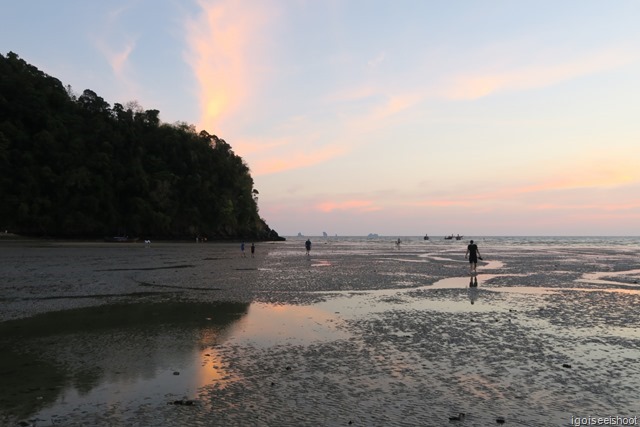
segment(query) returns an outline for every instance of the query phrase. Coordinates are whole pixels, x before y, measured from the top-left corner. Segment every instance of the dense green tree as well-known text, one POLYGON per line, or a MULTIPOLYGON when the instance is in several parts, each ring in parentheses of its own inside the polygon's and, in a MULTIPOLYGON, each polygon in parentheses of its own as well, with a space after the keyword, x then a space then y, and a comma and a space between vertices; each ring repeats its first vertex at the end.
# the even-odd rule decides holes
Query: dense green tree
POLYGON ((158 109, 145 110, 136 102, 110 105, 94 91, 86 89, 77 97, 70 87, 47 75, 10 52, 5 56, 0 55, 0 194, 0 226, 22 234, 65 237, 88 237, 122 235, 162 238, 190 238, 195 234, 218 238, 280 239, 258 214, 257 193, 249 168, 224 140, 205 131, 197 133, 193 125, 181 122, 173 125, 161 123, 158 109))

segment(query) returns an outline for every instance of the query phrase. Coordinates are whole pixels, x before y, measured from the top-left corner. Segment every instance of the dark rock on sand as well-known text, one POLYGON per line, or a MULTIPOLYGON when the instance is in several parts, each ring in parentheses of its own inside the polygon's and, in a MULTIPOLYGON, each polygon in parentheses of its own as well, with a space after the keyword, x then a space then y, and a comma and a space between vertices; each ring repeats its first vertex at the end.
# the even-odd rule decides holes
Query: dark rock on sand
POLYGON ((169 404, 183 406, 194 406, 196 401, 183 399, 184 400, 176 400, 172 402, 169 402, 169 404))
POLYGON ((465 417, 465 413, 460 412, 459 414, 454 416, 450 416, 449 419, 451 421, 462 421, 465 417))

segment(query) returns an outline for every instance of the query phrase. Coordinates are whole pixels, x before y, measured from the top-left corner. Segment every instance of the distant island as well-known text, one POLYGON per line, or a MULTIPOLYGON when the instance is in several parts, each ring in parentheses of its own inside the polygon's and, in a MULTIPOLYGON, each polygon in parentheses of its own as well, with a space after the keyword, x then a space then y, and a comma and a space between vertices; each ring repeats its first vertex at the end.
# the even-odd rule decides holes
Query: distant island
POLYGON ((89 88, 77 96, 71 88, 27 63, 11 51, 6 56, 0 55, 0 171, 0 229, 24 235, 66 238, 86 238, 112 236, 129 236, 139 238, 183 238, 283 240, 258 214, 258 190, 254 188, 249 168, 224 140, 205 131, 196 132, 195 126, 181 122, 169 124, 160 122, 158 109, 144 110, 135 102, 111 105, 89 88))

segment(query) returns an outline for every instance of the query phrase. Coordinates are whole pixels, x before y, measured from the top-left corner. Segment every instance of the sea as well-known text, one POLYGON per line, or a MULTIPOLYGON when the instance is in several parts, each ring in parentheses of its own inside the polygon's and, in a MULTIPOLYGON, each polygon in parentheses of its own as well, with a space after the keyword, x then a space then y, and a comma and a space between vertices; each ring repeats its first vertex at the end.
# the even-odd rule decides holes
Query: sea
POLYGON ((442 246, 460 244, 468 244, 471 239, 480 246, 484 245, 494 247, 580 247, 601 247, 605 248, 628 247, 635 247, 640 246, 640 236, 463 236, 459 241, 455 238, 447 239, 443 236, 430 236, 426 241, 423 236, 297 236, 285 236, 288 242, 296 244, 303 242, 307 239, 317 243, 338 243, 346 245, 377 247, 387 246, 395 243, 400 239, 401 245, 427 245, 442 246))

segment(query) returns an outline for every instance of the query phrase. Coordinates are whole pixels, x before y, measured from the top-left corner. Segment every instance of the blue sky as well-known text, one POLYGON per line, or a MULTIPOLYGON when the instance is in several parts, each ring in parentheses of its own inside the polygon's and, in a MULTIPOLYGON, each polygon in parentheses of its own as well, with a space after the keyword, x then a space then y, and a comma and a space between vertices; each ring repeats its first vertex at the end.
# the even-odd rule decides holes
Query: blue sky
POLYGON ((640 216, 640 122, 636 117, 640 107, 640 1, 453 1, 231 1, 62 1, 1 1, 4 22, 0 29, 0 52, 12 51, 79 92, 89 87, 111 104, 136 100, 146 109, 158 109, 163 122, 186 122, 224 138, 249 165, 260 195, 260 213, 279 234, 406 235, 437 234, 492 235, 637 235, 640 216))

